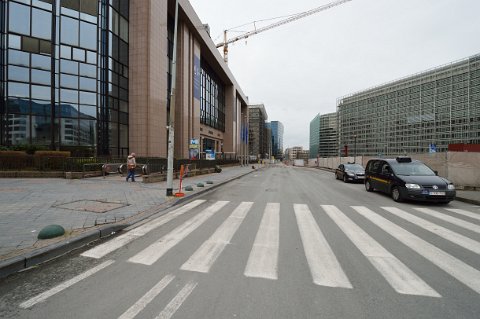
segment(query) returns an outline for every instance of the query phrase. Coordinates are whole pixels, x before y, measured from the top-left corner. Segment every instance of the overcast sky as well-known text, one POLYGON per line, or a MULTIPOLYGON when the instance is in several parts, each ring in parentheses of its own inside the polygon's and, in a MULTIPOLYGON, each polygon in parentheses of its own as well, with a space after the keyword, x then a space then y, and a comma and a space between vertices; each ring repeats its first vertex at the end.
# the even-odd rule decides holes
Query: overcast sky
MULTIPOLYGON (((251 104, 264 103, 269 121, 278 120, 284 124, 284 147, 300 146, 309 149, 309 123, 316 115, 336 112, 337 98, 480 53, 480 0, 353 0, 343 4, 237 42, 229 46, 229 67, 251 104)), ((223 30, 247 23, 302 12, 324 5, 334 1, 322 0, 189 0, 202 21, 210 26, 212 39, 217 43, 223 41, 223 30)), ((251 24, 237 30, 250 32, 255 27, 251 24)), ((256 23, 257 28, 276 21, 256 23)), ((229 32, 229 38, 242 33, 229 32)))

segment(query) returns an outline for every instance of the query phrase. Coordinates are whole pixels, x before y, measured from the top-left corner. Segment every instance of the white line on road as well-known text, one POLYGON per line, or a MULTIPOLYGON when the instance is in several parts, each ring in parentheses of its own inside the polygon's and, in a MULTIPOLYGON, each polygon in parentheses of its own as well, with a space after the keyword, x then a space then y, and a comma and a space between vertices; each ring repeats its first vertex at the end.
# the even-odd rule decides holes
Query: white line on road
POLYGON ((352 288, 351 284, 343 270, 331 248, 319 227, 307 205, 301 204, 294 204, 294 209, 298 227, 309 267, 314 284, 331 287, 352 288))
POLYGON ((479 213, 475 213, 461 209, 446 209, 446 210, 459 214, 475 219, 480 220, 480 215, 479 213))
POLYGON ((248 277, 254 277, 270 279, 274 280, 278 279, 277 268, 279 248, 279 219, 280 203, 267 203, 250 255, 244 272, 244 275, 248 277))
POLYGON ((182 270, 195 271, 204 273, 208 273, 213 264, 223 251, 225 247, 229 244, 231 239, 240 226, 253 204, 253 202, 242 202, 223 223, 215 232, 181 267, 182 270))
POLYGON ((395 207, 381 207, 385 210, 395 215, 431 232, 462 247, 478 254, 480 254, 480 242, 474 240, 443 227, 409 213, 406 212, 395 207))
POLYGON ((138 263, 146 265, 151 265, 164 255, 167 252, 185 238, 192 232, 200 226, 228 203, 230 201, 218 201, 181 225, 179 226, 156 242, 129 259, 128 262, 138 263))
POLYGON ((175 276, 171 275, 167 275, 143 296, 133 305, 117 319, 132 319, 140 313, 154 298, 162 292, 175 277, 175 276))
POLYGON ((20 304, 20 307, 26 309, 31 307, 38 303, 42 302, 54 295, 66 289, 83 280, 116 262, 112 260, 108 260, 85 272, 53 288, 30 299, 20 304))
POLYGON ((399 294, 420 295, 434 297, 441 297, 438 293, 427 284, 410 269, 397 258, 389 252, 374 239, 344 214, 336 207, 332 205, 320 205, 325 211, 370 262, 399 294))
POLYGON ((205 200, 196 200, 172 211, 130 231, 124 234, 112 239, 105 243, 88 250, 81 254, 81 256, 95 258, 99 259, 133 241, 134 240, 163 225, 177 217, 205 202, 205 200))
POLYGON ((182 289, 169 303, 155 319, 170 319, 175 313, 182 305, 184 301, 185 301, 195 288, 196 287, 198 283, 194 282, 188 282, 182 289))
POLYGON ((427 242, 415 235, 409 232, 367 208, 362 206, 352 206, 357 212, 369 220, 407 246, 458 280, 478 293, 480 293, 480 271, 468 265, 433 245, 427 242))
POLYGON ((423 213, 434 217, 448 222, 450 223, 477 233, 480 233, 480 226, 465 221, 451 216, 440 213, 428 208, 414 208, 414 209, 423 213))

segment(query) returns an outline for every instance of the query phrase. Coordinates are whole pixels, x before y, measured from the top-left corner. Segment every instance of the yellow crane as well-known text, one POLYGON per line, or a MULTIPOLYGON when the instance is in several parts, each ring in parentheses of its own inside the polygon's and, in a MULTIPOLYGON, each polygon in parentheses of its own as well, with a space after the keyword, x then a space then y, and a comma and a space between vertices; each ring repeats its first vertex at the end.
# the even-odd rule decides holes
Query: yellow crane
POLYGON ((338 0, 316 8, 306 11, 301 13, 295 14, 285 19, 257 29, 243 33, 243 34, 227 39, 227 31, 229 30, 224 30, 224 41, 215 45, 218 48, 223 46, 224 56, 224 61, 228 64, 228 44, 235 42, 242 39, 245 39, 251 36, 271 29, 300 19, 314 14, 337 6, 353 0, 338 0))

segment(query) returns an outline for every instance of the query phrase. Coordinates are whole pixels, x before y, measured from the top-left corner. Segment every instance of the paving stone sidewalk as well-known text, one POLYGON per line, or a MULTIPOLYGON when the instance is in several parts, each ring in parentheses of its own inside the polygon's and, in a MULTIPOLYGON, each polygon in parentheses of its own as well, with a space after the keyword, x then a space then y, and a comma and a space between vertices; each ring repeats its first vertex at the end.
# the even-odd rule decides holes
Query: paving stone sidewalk
MULTIPOLYGON (((35 249, 44 248, 50 244, 68 240, 83 233, 100 228, 107 225, 127 224, 136 218, 146 217, 171 206, 179 199, 166 196, 166 182, 150 183, 143 183, 141 177, 137 177, 135 182, 126 182, 124 177, 117 175, 113 176, 73 180, 49 178, 35 179, 26 179, 6 178, 0 179, 0 262, 4 262, 19 256, 31 254, 35 249), (37 240, 40 229, 52 224, 62 225, 66 231, 66 236, 52 240, 37 240)), ((194 190, 190 192, 183 191, 187 198, 221 183, 240 177, 253 171, 251 167, 234 166, 223 168, 223 172, 186 178, 183 182, 183 187, 191 185, 194 190), (204 182, 205 188, 197 187, 198 182, 204 182), (214 184, 206 184, 210 180, 214 184)), ((179 181, 174 179, 174 192, 178 191, 179 181)))

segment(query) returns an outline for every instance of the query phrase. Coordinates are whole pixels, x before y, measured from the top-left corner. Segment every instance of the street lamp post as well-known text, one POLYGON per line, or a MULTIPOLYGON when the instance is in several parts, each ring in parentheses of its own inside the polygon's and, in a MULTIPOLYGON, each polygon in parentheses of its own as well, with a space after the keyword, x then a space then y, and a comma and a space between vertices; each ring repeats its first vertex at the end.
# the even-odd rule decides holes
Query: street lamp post
POLYGON ((356 163, 356 142, 357 136, 355 133, 354 138, 354 163, 356 163))
POLYGON ((176 72, 177 38, 178 16, 178 0, 175 0, 175 13, 173 41, 173 54, 171 64, 172 76, 171 80, 170 97, 170 109, 168 131, 168 139, 167 174, 167 183, 166 196, 173 196, 173 169, 174 147, 174 133, 175 111, 175 106, 176 72))

